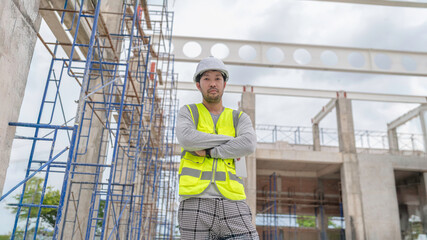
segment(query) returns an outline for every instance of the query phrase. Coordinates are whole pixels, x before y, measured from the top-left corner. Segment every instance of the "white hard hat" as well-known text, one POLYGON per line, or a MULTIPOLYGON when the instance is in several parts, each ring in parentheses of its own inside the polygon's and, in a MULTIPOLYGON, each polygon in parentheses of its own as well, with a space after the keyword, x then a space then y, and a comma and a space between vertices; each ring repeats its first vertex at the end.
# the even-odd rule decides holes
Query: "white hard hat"
POLYGON ((193 77, 193 81, 196 82, 198 78, 198 76, 202 74, 207 71, 212 70, 220 71, 224 77, 224 82, 228 81, 229 75, 227 70, 224 64, 221 60, 216 58, 212 56, 210 56, 200 61, 196 69, 196 71, 193 77))

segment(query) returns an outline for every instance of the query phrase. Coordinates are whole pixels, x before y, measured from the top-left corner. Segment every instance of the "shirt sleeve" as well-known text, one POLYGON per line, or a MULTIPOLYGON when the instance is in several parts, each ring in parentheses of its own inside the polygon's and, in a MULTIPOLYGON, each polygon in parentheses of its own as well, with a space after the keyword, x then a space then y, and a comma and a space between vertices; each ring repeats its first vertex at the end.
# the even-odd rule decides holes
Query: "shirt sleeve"
POLYGON ((257 140, 256 135, 250 117, 246 113, 242 113, 242 115, 240 116, 236 131, 237 136, 226 142, 216 147, 211 150, 211 156, 214 158, 224 158, 222 159, 231 158, 237 158, 241 157, 246 156, 254 152, 255 152, 257 140))
POLYGON ((226 143, 234 138, 230 136, 222 135, 211 134, 198 131, 194 123, 189 110, 187 106, 182 106, 178 114, 176 131, 176 135, 179 143, 181 147, 188 151, 195 151, 212 148, 219 146, 226 143))

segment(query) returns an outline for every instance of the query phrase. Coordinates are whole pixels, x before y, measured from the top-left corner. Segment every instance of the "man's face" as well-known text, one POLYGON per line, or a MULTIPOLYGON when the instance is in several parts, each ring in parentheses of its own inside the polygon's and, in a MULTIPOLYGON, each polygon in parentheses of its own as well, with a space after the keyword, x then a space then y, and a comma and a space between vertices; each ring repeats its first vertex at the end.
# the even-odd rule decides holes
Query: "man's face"
POLYGON ((202 94, 205 101, 209 103, 217 103, 221 101, 221 100, 226 83, 220 71, 207 71, 202 74, 202 75, 199 82, 196 83, 197 88, 199 89, 202 94))

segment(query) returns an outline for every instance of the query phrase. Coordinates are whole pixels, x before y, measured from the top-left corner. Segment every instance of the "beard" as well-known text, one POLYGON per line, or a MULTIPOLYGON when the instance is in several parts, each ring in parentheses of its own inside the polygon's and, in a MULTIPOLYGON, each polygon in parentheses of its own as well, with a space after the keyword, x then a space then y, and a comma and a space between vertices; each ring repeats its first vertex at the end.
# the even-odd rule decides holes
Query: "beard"
POLYGON ((221 92, 217 89, 216 89, 218 93, 218 94, 214 96, 209 94, 209 90, 212 90, 210 89, 205 93, 202 88, 202 95, 204 100, 209 103, 216 103, 220 102, 222 98, 223 92, 221 92))

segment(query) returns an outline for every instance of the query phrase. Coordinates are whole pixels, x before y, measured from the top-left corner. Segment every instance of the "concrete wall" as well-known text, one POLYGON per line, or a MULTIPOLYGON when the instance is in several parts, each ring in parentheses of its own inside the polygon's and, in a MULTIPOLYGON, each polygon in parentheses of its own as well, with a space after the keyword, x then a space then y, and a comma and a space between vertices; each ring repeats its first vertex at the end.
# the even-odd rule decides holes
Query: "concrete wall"
POLYGON ((0 131, 0 195, 3 191, 3 188, 10 157, 12 143, 15 133, 15 128, 8 126, 8 122, 17 122, 26 86, 28 74, 39 29, 41 22, 41 18, 38 13, 39 5, 39 0, 26 1, 24 0, 3 0, 0 5, 0 77, 1 75, 0 93, 0 131))
POLYGON ((375 159, 367 155, 359 155, 360 183, 361 187, 365 228, 367 239, 373 240, 390 239, 388 240, 400 239, 400 230, 399 211, 396 191, 396 187, 393 167, 392 162, 385 159, 375 159))

